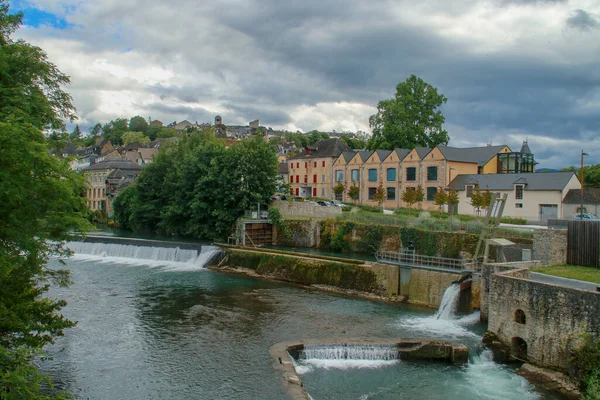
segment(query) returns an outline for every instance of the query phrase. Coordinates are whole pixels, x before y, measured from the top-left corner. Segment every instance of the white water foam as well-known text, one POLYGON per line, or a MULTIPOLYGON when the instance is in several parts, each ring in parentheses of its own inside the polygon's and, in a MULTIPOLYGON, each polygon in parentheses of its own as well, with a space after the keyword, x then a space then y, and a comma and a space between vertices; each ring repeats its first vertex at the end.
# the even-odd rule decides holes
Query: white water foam
POLYGON ((460 296, 460 284, 452 284, 444 293, 440 306, 435 314, 429 317, 412 317, 404 319, 398 323, 399 325, 421 332, 434 337, 450 337, 454 338, 461 337, 475 337, 479 336, 464 327, 477 323, 480 317, 479 311, 460 318, 456 314, 456 309, 460 296))
POLYGON ((484 350, 481 354, 474 357, 472 361, 465 370, 465 389, 476 394, 479 399, 516 399, 531 400, 539 398, 539 394, 533 391, 533 386, 524 378, 515 374, 502 365, 498 364, 493 361, 493 355, 491 350, 484 350))
POLYGON ((307 345, 301 353, 299 361, 295 364, 297 373, 302 374, 310 372, 315 368, 330 369, 377 368, 393 365, 399 363, 399 354, 395 345, 379 344, 342 344, 338 345, 307 345))
POLYGON ((160 268, 165 271, 196 271, 205 269, 204 265, 220 251, 218 247, 214 246, 202 246, 202 250, 188 249, 161 247, 140 246, 120 244, 107 243, 68 242, 66 246, 74 252, 72 259, 77 260, 88 261, 90 260, 108 264, 122 264, 140 266, 145 266, 153 268, 160 268))

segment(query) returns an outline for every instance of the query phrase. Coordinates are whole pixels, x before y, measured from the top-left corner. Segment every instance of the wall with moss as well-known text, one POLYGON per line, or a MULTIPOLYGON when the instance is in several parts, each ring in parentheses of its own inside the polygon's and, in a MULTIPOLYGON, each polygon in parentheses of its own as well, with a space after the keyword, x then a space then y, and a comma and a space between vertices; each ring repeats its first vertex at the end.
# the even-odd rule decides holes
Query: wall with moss
POLYGON ((274 254, 228 249, 229 256, 228 265, 232 267, 238 267, 250 269, 261 275, 285 281, 307 285, 327 285, 340 288, 370 293, 380 296, 389 297, 397 294, 397 270, 394 274, 394 267, 385 266, 360 265, 279 254, 274 254))

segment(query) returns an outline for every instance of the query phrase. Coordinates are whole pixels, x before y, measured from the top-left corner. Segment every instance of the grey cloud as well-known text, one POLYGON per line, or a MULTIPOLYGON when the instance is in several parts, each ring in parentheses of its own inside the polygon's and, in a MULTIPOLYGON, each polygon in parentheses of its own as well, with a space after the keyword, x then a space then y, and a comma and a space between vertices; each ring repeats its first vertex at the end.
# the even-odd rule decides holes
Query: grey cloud
POLYGON ((567 27, 584 31, 596 30, 596 29, 600 28, 600 23, 593 14, 591 14, 581 9, 577 9, 566 21, 567 27))
POLYGON ((282 126, 291 122, 293 122, 291 116, 285 112, 280 110, 271 110, 267 108, 254 105, 245 106, 233 104, 225 104, 225 107, 246 120, 238 121, 239 124, 245 124, 250 121, 255 119, 259 119, 262 126, 282 126))

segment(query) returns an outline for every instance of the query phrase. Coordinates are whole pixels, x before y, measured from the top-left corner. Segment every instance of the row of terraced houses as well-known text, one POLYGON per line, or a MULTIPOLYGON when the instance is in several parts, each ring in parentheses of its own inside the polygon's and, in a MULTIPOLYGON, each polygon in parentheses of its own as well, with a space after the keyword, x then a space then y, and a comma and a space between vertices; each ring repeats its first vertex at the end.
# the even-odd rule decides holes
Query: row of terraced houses
POLYGON ((478 186, 482 190, 488 189, 498 193, 509 192, 510 202, 506 207, 507 215, 520 216, 533 220, 563 217, 562 201, 569 191, 580 188, 579 182, 573 173, 536 174, 534 157, 525 141, 519 152, 514 152, 506 145, 463 148, 440 146, 433 148, 423 148, 365 151, 354 151, 337 139, 327 139, 306 148, 304 154, 288 158, 280 167, 280 173, 289 184, 291 195, 304 197, 335 198, 333 188, 341 181, 347 190, 337 200, 352 201, 348 195, 348 189, 354 185, 360 188, 358 203, 366 205, 379 205, 373 198, 379 185, 384 186, 387 196, 383 205, 387 208, 397 208, 403 206, 401 198, 404 190, 422 185, 426 200, 419 206, 427 210, 437 209, 433 199, 437 191, 451 189, 459 191, 459 213, 471 213, 469 196, 478 186), (548 200, 546 204, 532 200, 540 196, 548 200), (526 190, 536 190, 535 195, 523 196, 526 190))

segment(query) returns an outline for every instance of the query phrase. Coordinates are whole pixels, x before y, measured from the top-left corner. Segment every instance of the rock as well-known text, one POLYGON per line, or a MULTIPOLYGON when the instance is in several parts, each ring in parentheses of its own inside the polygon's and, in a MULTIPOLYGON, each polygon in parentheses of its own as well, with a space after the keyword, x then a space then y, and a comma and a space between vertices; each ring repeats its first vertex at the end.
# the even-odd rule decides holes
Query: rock
POLYGON ((516 373, 526 378, 530 381, 541 385, 550 390, 555 391, 570 399, 577 399, 581 398, 581 394, 579 391, 577 386, 569 377, 562 373, 545 369, 526 363, 520 369, 516 371, 516 373))

